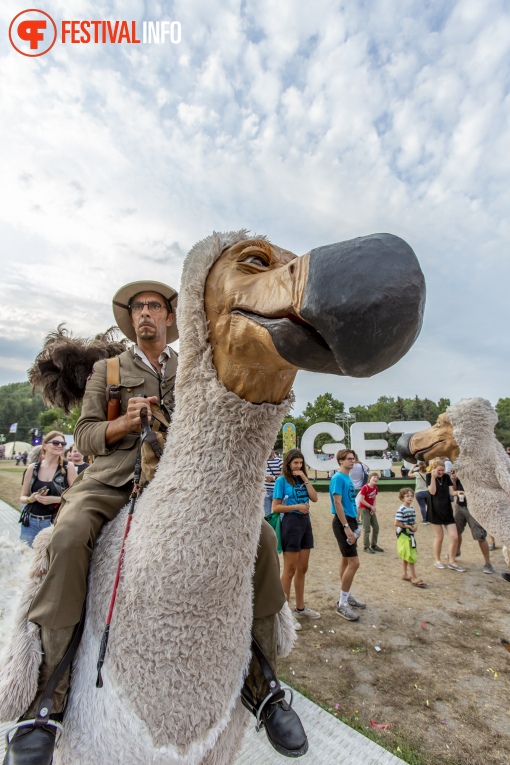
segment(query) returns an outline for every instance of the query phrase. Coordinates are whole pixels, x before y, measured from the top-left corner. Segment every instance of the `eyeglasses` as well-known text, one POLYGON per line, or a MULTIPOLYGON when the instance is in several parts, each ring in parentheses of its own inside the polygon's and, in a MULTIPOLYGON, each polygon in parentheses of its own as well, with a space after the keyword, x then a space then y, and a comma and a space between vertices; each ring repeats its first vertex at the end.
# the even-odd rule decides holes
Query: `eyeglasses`
POLYGON ((147 306, 149 311, 152 313, 159 313, 163 307, 163 305, 156 301, 147 301, 141 302, 136 301, 130 305, 130 310, 133 314, 137 314, 142 312, 144 306, 147 306))
POLYGON ((47 444, 51 444, 56 447, 60 447, 64 448, 66 445, 66 443, 55 440, 50 440, 52 441, 46 442, 46 446, 47 444))

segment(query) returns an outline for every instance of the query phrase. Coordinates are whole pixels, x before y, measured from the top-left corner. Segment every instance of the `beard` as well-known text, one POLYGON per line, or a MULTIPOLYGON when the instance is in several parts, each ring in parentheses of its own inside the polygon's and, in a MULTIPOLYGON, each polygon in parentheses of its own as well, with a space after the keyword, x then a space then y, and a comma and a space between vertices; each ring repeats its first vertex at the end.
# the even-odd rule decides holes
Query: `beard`
POLYGON ((144 323, 138 327, 137 331, 137 335, 143 339, 147 339, 156 336, 156 328, 153 324, 144 323))

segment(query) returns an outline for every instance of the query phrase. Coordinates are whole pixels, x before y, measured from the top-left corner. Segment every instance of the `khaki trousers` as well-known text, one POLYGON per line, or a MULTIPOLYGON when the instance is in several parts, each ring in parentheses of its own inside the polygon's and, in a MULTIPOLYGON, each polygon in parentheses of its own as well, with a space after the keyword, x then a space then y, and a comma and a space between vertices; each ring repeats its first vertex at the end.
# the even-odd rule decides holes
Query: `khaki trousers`
POLYGON ((127 503, 130 495, 132 482, 121 487, 110 487, 87 475, 85 471, 71 488, 65 492, 48 550, 49 562, 48 572, 30 607, 28 620, 53 630, 73 626, 79 622, 86 596, 87 578, 90 561, 97 538, 105 522, 113 520, 127 503))

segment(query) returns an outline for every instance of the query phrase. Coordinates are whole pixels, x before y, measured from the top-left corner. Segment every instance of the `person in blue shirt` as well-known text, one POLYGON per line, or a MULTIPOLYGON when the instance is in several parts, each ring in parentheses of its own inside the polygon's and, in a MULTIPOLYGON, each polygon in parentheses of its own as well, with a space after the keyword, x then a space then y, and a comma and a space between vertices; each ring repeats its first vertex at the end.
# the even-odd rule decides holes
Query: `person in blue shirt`
MULTIPOLYGON (((293 612, 296 619, 305 617, 313 619, 319 619, 321 614, 304 605, 304 596, 305 577, 308 567, 310 551, 314 546, 313 534, 310 518, 310 501, 317 502, 317 494, 308 478, 303 454, 297 449, 291 449, 285 456, 282 468, 282 475, 275 480, 272 505, 272 513, 282 513, 281 534, 284 568, 281 581, 286 598, 290 601, 290 591, 293 580, 295 593, 296 607, 293 612)), ((296 621, 296 628, 301 630, 301 625, 296 621)))
POLYGON ((354 577, 359 567, 359 560, 357 548, 357 539, 359 535, 355 497, 355 488, 349 476, 350 471, 356 460, 355 452, 346 448, 335 454, 340 470, 331 478, 329 490, 331 501, 331 512, 334 516, 332 526, 341 554, 339 573, 341 584, 340 598, 336 610, 337 614, 350 621, 356 621, 360 618, 356 609, 364 609, 367 605, 357 600, 350 592, 354 577))

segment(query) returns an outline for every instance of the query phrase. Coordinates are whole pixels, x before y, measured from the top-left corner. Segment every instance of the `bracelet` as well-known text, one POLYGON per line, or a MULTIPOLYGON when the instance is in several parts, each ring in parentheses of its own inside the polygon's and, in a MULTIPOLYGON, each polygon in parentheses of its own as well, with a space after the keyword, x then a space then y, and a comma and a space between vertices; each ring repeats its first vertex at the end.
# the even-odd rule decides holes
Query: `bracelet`
POLYGON ((306 486, 310 484, 310 483, 308 480, 306 483, 305 481, 303 485, 306 486))

